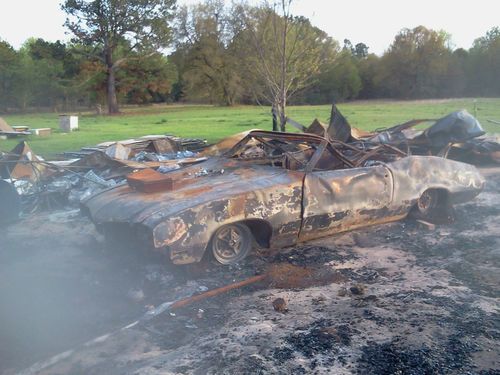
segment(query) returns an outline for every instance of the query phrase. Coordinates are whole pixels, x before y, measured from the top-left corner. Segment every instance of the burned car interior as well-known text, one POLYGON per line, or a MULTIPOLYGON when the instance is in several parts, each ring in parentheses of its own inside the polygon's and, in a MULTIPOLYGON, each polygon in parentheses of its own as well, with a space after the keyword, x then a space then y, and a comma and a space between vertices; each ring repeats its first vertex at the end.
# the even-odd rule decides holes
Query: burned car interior
MULTIPOLYGON (((260 131, 252 131, 224 155, 228 158, 260 165, 269 165, 275 167, 280 167, 288 170, 305 171, 322 144, 324 140, 319 137, 308 135, 297 135, 285 133, 275 133, 260 131)), ((336 155, 336 158, 332 152, 327 168, 332 169, 345 165, 342 155, 336 155)))
POLYGON ((362 166, 368 166, 376 161, 387 162, 393 161, 400 157, 405 157, 406 153, 390 145, 376 145, 370 148, 364 147, 360 148, 340 141, 329 141, 317 135, 258 131, 252 131, 223 155, 228 158, 260 165, 267 165, 297 171, 333 170, 351 168, 362 166))

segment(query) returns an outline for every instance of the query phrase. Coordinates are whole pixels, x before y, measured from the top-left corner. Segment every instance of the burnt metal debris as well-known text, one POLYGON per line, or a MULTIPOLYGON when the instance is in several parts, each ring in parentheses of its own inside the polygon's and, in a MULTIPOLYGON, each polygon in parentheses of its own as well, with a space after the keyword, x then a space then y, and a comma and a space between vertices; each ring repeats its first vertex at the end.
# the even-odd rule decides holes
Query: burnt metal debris
POLYGON ((222 264, 231 264, 239 261, 247 255, 255 242, 262 248, 278 248, 293 245, 299 242, 370 225, 399 220, 415 210, 420 218, 427 218, 453 204, 468 201, 481 192, 485 181, 474 166, 435 156, 408 156, 405 152, 391 144, 375 143, 360 147, 355 144, 329 139, 315 134, 251 131, 220 156, 214 156, 201 163, 169 172, 158 187, 158 174, 144 173, 128 176, 128 182, 94 195, 83 202, 82 207, 98 228, 108 235, 119 233, 120 238, 125 233, 150 244, 159 251, 165 252, 176 265, 198 262, 208 253, 222 264))
POLYGON ((478 165, 500 163, 500 144, 497 140, 485 137, 485 132, 478 120, 471 115, 465 110, 456 111, 440 119, 415 119, 392 127, 379 129, 373 132, 366 132, 351 126, 335 105, 333 105, 329 124, 325 125, 316 120, 307 128, 291 120, 290 124, 305 132, 321 135, 332 141, 338 141, 350 144, 361 149, 371 149, 377 145, 390 145, 410 155, 434 155, 478 165), (425 123, 434 123, 423 130, 414 129, 416 126, 425 123))
POLYGON ((14 127, 10 126, 4 119, 0 117, 0 136, 3 136, 9 138, 23 136, 30 135, 31 133, 32 132, 26 130, 26 127, 22 126, 14 127))
POLYGON ((206 157, 197 155, 196 151, 206 146, 206 141, 197 139, 187 139, 171 136, 152 135, 130 140, 104 143, 75 152, 63 153, 63 160, 47 161, 34 153, 26 142, 22 141, 11 152, 0 153, 0 180, 2 184, 0 192, 0 221, 4 223, 17 220, 19 215, 32 213, 38 210, 60 208, 68 206, 78 206, 81 200, 97 192, 114 186, 125 180, 125 176, 134 171, 154 168, 162 172, 173 170, 206 160, 206 157), (13 202, 14 193, 18 204, 13 202))
MULTIPOLYGON (((305 126, 288 117, 286 122, 304 133, 315 134, 324 137, 338 147, 356 152, 366 158, 364 152, 382 154, 386 152, 410 155, 433 155, 477 165, 494 164, 500 163, 500 144, 496 138, 486 136, 484 131, 479 122, 465 110, 456 111, 440 119, 417 119, 387 128, 381 128, 372 132, 362 130, 350 125, 346 118, 341 114, 337 107, 333 104, 330 118, 330 122, 326 124, 316 119, 308 126, 305 126), (424 130, 414 129, 418 126, 425 123, 433 123, 424 130)), ((219 156, 228 150, 250 132, 246 131, 224 139, 218 143, 203 150, 202 154, 206 156, 219 156)))
POLYGON ((159 155, 170 154, 184 151, 195 152, 202 150, 207 146, 206 140, 199 139, 183 138, 171 135, 148 135, 136 139, 132 139, 108 142, 104 142, 92 147, 83 147, 80 151, 64 152, 63 156, 67 158, 81 158, 94 153, 98 151, 106 153, 110 157, 122 160, 126 160, 130 157, 141 155, 148 153, 154 158, 153 154, 159 155))

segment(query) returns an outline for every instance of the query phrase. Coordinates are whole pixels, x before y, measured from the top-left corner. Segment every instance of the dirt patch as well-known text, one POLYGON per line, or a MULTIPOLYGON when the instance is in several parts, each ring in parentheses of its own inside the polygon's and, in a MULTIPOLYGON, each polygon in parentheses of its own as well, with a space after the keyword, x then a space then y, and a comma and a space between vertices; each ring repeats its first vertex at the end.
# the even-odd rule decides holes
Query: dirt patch
POLYGON ((347 281, 347 277, 329 267, 318 267, 314 268, 310 267, 301 267, 286 263, 280 263, 282 264, 272 265, 267 272, 268 276, 268 285, 270 288, 283 289, 307 288, 315 286, 327 285, 333 283, 339 283, 347 281))

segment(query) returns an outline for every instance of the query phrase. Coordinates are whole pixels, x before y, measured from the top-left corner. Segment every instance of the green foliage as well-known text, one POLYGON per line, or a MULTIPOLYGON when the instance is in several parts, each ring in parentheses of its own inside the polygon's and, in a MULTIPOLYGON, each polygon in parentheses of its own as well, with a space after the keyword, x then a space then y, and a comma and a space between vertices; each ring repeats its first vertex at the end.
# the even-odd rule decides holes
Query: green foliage
POLYGON ((472 49, 470 50, 467 68, 471 90, 479 95, 490 96, 500 95, 500 27, 494 27, 483 37, 476 39, 472 49))
POLYGON ((397 36, 386 54, 382 57, 379 81, 391 96, 407 98, 439 97, 444 95, 443 88, 447 87, 449 80, 448 75, 452 52, 448 46, 449 36, 442 32, 438 32, 419 26, 413 29, 404 29, 397 36))
POLYGON ((317 102, 322 103, 329 103, 347 100, 355 99, 358 95, 362 85, 357 63, 350 50, 343 49, 334 60, 330 61, 328 66, 323 67, 317 78, 318 83, 312 88, 306 91, 303 95, 306 99, 315 98, 311 103, 317 102))
POLYGON ((358 59, 364 59, 368 57, 369 53, 369 48, 366 44, 362 43, 357 43, 353 51, 352 50, 354 56, 358 59))
POLYGON ((174 60, 182 71, 182 75, 185 93, 188 99, 195 100, 206 100, 210 102, 231 106, 237 102, 242 96, 242 88, 239 50, 235 47, 234 39, 238 32, 235 26, 231 10, 225 6, 223 1, 209 1, 189 7, 184 6, 179 9, 177 16, 176 34, 177 50, 174 60))
POLYGON ((366 57, 358 62, 358 69, 360 77, 361 83, 361 90, 359 91, 358 98, 363 98, 363 99, 379 97, 383 95, 382 89, 380 88, 381 84, 377 81, 377 77, 380 67, 380 59, 377 55, 373 54, 368 54, 366 57))
POLYGON ((178 79, 177 67, 167 58, 158 53, 151 56, 143 57, 139 56, 126 62, 117 78, 120 83, 118 90, 120 94, 126 98, 125 102, 141 104, 160 102, 166 102, 169 98, 174 84, 178 79))
POLYGON ((18 97, 22 100, 21 107, 25 109, 26 107, 35 103, 41 106, 55 108, 64 100, 65 94, 63 80, 65 75, 64 64, 66 53, 65 46, 59 42, 54 43, 46 42, 40 39, 35 40, 31 39, 24 44, 20 51, 20 80, 21 84, 17 87, 19 92, 18 97))
POLYGON ((9 107, 17 105, 16 101, 15 90, 18 83, 19 76, 18 73, 18 68, 20 63, 19 58, 19 54, 6 42, 0 40, 0 110, 7 110, 9 107))
POLYGON ((128 40, 132 45, 132 49, 153 50, 167 46, 170 41, 170 29, 167 22, 171 19, 173 6, 175 2, 171 0, 67 0, 62 3, 61 8, 68 16, 65 23, 66 27, 72 32, 75 38, 74 43, 80 43, 93 47, 97 55, 104 59, 107 53, 112 53, 124 40, 128 40))
POLYGON ((102 63, 106 69, 106 88, 109 113, 118 113, 118 104, 116 92, 116 72, 130 58, 133 51, 140 52, 153 52, 168 45, 171 35, 168 22, 172 17, 172 11, 176 0, 66 0, 60 7, 69 15, 64 25, 74 34, 74 42, 89 47, 86 51, 91 58, 102 63), (120 53, 119 59, 116 53, 120 53))

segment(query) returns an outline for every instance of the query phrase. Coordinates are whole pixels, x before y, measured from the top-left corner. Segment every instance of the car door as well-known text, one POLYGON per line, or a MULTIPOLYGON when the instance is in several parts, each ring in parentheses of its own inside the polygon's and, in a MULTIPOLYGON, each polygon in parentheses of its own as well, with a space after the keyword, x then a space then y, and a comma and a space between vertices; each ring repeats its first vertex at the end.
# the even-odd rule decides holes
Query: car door
POLYGON ((304 180, 303 197, 303 217, 301 231, 299 237, 301 241, 376 223, 383 220, 384 215, 387 211, 392 199, 393 187, 392 175, 389 169, 382 164, 369 167, 329 170, 313 170, 307 173, 304 180))

